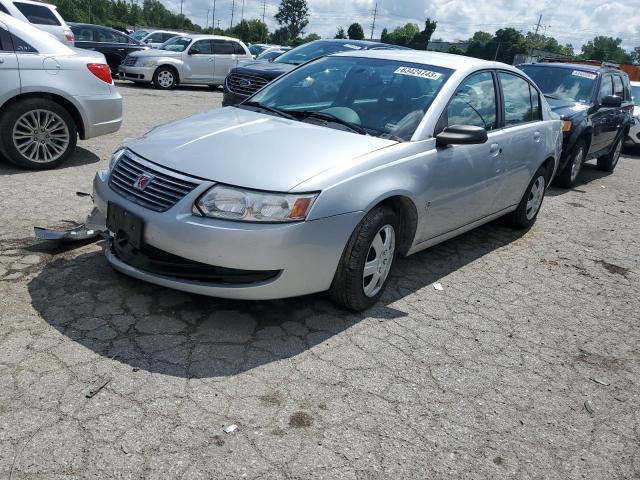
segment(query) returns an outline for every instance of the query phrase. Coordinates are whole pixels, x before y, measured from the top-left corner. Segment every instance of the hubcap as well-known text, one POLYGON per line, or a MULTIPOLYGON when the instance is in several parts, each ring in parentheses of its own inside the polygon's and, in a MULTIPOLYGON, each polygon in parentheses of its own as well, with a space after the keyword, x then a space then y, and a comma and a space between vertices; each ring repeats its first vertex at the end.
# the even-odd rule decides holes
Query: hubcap
POLYGON ((530 220, 535 217, 542 203, 544 197, 545 189, 545 180, 544 176, 539 176, 532 185, 526 207, 526 216, 528 220, 530 220))
POLYGON ((48 163, 59 159, 68 149, 70 142, 70 136, 68 128, 63 119, 54 112, 39 109, 27 112, 20 117, 14 126, 12 134, 14 146, 24 158, 37 163, 48 163))
POLYGON ((174 82, 174 77, 173 75, 170 71, 164 70, 160 72, 159 73, 157 77, 158 78, 158 82, 161 86, 165 88, 170 87, 172 86, 174 82))
POLYGON ((391 268, 394 256, 395 248, 395 233, 394 228, 390 225, 385 225, 376 234, 369 249, 363 272, 363 289, 365 294, 369 297, 373 297, 379 293, 386 280, 391 268))
POLYGON ((577 177, 583 163, 584 150, 581 146, 576 152, 573 158, 571 169, 571 180, 573 183, 577 177))

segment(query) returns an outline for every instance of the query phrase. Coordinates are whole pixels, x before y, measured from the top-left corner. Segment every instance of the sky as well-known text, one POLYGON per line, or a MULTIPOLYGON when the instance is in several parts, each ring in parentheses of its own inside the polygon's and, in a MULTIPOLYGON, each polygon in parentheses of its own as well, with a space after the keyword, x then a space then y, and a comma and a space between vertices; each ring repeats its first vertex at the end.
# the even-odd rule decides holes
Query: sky
MULTIPOLYGON (((605 2, 601 0, 545 0, 497 1, 441 0, 436 2, 423 0, 307 0, 310 12, 310 22, 304 34, 316 33, 324 37, 333 37, 338 27, 342 26, 346 29, 352 22, 359 22, 365 30, 366 38, 370 36, 374 7, 379 5, 374 38, 380 38, 380 32, 385 27, 390 30, 411 21, 423 27, 425 18, 429 17, 439 22, 433 37, 449 41, 468 39, 475 31, 482 30, 492 33, 501 28, 513 27, 524 33, 534 30, 541 14, 540 32, 556 38, 562 44, 571 43, 578 53, 582 45, 597 35, 620 37, 623 41, 623 47, 629 50, 640 45, 640 0, 633 0, 605 2)), ((279 0, 235 0, 234 24, 240 20, 244 1, 244 19, 262 18, 265 3, 265 20, 271 30, 278 26, 273 16, 278 10, 279 0)), ((211 8, 214 0, 183 0, 184 13, 195 22, 204 26, 207 21, 207 10, 211 8)), ((216 0, 216 22, 223 28, 229 27, 233 0, 216 0)), ((180 12, 180 0, 160 0, 173 12, 180 12)))

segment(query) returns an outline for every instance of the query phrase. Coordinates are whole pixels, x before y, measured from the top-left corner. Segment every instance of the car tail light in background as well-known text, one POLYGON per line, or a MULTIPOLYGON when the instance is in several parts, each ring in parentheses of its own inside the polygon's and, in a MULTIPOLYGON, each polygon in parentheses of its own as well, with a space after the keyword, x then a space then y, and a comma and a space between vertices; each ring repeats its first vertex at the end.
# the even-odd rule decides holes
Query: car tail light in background
POLYGON ((87 68, 97 77, 104 82, 109 84, 113 84, 113 80, 111 75, 111 71, 109 66, 105 64, 96 64, 92 63, 87 65, 87 68))
POLYGON ((66 40, 70 42, 74 42, 75 41, 75 37, 72 31, 68 30, 64 30, 64 35, 66 40))

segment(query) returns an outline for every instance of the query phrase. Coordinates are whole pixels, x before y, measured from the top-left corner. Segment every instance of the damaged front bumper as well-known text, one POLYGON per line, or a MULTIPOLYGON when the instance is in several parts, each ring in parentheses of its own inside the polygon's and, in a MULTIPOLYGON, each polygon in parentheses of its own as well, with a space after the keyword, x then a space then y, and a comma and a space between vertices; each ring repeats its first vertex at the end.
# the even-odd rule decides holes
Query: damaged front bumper
POLYGON ((37 239, 46 241, 63 242, 85 241, 93 238, 104 237, 108 235, 105 216, 98 208, 94 207, 86 219, 84 223, 77 225, 70 229, 54 228, 34 227, 34 234, 37 239))

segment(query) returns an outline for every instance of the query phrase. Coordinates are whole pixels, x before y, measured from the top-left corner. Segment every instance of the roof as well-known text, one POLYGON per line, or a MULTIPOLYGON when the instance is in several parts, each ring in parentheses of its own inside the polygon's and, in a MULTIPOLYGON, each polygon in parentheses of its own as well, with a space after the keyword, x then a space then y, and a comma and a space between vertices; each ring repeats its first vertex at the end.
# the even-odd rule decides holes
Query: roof
POLYGON ((238 42, 242 41, 237 38, 236 38, 225 36, 205 34, 179 34, 178 36, 191 38, 192 40, 211 39, 226 40, 230 40, 238 42))
POLYGON ((594 65, 578 63, 547 62, 542 62, 538 63, 525 63, 518 66, 537 66, 562 68, 566 69, 581 70, 596 73, 603 71, 615 71, 622 72, 618 68, 606 66, 607 65, 594 65))
POLYGON ((10 31, 15 34, 34 47, 39 52, 43 54, 73 54, 73 50, 61 42, 51 34, 47 33, 28 23, 6 14, 0 12, 0 21, 7 25, 10 31))
POLYGON ((460 55, 429 51, 384 49, 378 50, 364 50, 343 52, 335 54, 337 56, 352 56, 418 63, 457 70, 462 69, 472 69, 475 67, 513 69, 511 66, 500 62, 496 62, 460 55))
MULTIPOLYGON (((316 40, 312 43, 327 43, 346 44, 350 44, 364 48, 375 47, 379 47, 382 45, 389 45, 383 43, 366 40, 337 39, 319 39, 321 40, 316 40)), ((394 45, 390 45, 392 47, 402 48, 402 47, 394 45)))

